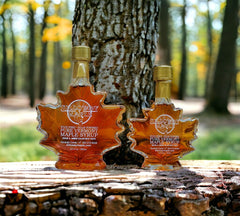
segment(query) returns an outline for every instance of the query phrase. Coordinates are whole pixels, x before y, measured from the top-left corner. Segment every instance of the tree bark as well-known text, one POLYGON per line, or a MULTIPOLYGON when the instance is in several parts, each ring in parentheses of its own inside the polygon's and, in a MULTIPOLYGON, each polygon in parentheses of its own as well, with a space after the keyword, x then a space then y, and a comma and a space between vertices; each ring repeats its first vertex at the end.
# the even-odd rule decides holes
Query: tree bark
POLYGON ((12 22, 12 16, 11 14, 10 23, 11 34, 12 42, 13 55, 12 58, 12 66, 11 87, 11 94, 15 95, 16 93, 16 42, 13 29, 12 22))
POLYGON ((181 55, 182 53, 181 66, 180 76, 179 87, 178 98, 181 100, 183 100, 185 96, 186 85, 187 73, 187 56, 186 43, 187 39, 186 24, 185 20, 186 14, 186 0, 184 0, 183 5, 181 17, 182 19, 182 31, 181 48, 181 55))
POLYGON ((35 76, 35 37, 34 35, 35 31, 35 27, 34 12, 32 8, 31 4, 29 4, 29 24, 30 32, 29 49, 29 88, 28 90, 29 92, 30 106, 33 107, 35 102, 35 80, 34 82, 35 76))
MULTIPOLYGON (((62 70, 62 59, 61 42, 62 41, 58 40, 54 42, 54 65, 53 63, 54 71, 53 78, 54 78, 53 82, 54 88, 54 94, 59 90, 63 90, 62 70)), ((55 10, 56 15, 61 16, 61 8, 59 7, 58 6, 55 10)))
POLYGON ((160 31, 159 40, 159 59, 158 64, 161 65, 170 65, 171 57, 171 49, 170 40, 170 36, 169 13, 169 1, 167 0, 161 0, 160 5, 160 13, 159 18, 160 28, 159 33, 160 31))
MULTIPOLYGON (((1 81, 1 95, 5 98, 7 97, 8 91, 8 73, 7 56, 7 52, 6 35, 6 31, 5 22, 4 11, 2 15, 1 13, 2 23, 2 56, 3 54, 2 60, 2 64, 1 81)), ((6 0, 5 0, 4 4, 8 1, 6 0)))
POLYGON ((115 0, 111 1, 107 0, 98 1, 90 0, 77 0, 76 5, 73 23, 73 46, 80 45, 88 45, 91 49, 92 59, 90 65, 90 80, 97 91, 107 91, 107 96, 105 102, 107 104, 124 104, 127 110, 126 114, 123 115, 123 123, 126 129, 120 136, 122 143, 120 147, 113 150, 104 155, 104 159, 108 165, 115 162, 117 164, 133 164, 142 165, 143 157, 131 151, 129 147, 131 143, 125 136, 129 132, 126 118, 140 116, 142 107, 148 107, 151 99, 153 100, 154 90, 152 74, 155 58, 155 53, 158 34, 158 0, 115 0))
POLYGON ((89 45, 92 51, 91 73, 90 71, 91 81, 95 86, 96 90, 101 91, 107 91, 108 93, 105 103, 124 104, 127 108, 127 115, 133 117, 141 114, 141 108, 149 106, 149 102, 153 97, 153 91, 152 70, 155 58, 155 53, 157 38, 157 28, 158 0, 153 1, 149 0, 145 1, 137 0, 121 0, 107 1, 109 0, 98 1, 90 0, 92 1, 77 0, 73 24, 73 45, 89 45))
POLYGON ((205 84, 205 98, 208 98, 209 91, 210 85, 211 87, 212 73, 212 55, 213 51, 212 36, 212 20, 209 8, 209 0, 207 0, 207 43, 208 47, 207 60, 207 70, 205 84))
POLYGON ((47 64, 47 42, 42 42, 42 51, 40 61, 40 65, 39 82, 39 99, 43 100, 42 99, 44 98, 46 91, 46 80, 47 82, 46 78, 47 64))
POLYGON ((238 17, 239 5, 239 1, 227 0, 226 5, 223 22, 223 27, 221 37, 219 50, 215 68, 213 83, 207 105, 207 110, 211 110, 218 113, 229 113, 227 108, 231 86, 235 74, 236 68, 236 41, 238 33, 239 18, 238 17))
POLYGON ((54 86, 54 94, 59 90, 63 90, 62 72, 62 63, 61 46, 60 41, 55 41, 57 42, 54 42, 54 74, 53 73, 54 78, 53 82, 54 86))
MULTIPOLYGON (((46 92, 46 80, 47 62, 47 41, 41 41, 42 50, 41 54, 40 63, 39 82, 39 99, 41 99, 41 101, 44 97, 46 92)), ((48 17, 48 10, 50 2, 49 1, 45 1, 44 3, 45 7, 43 8, 45 8, 43 20, 41 31, 41 36, 43 36, 44 31, 47 25, 46 20, 45 22, 47 15, 48 17)))

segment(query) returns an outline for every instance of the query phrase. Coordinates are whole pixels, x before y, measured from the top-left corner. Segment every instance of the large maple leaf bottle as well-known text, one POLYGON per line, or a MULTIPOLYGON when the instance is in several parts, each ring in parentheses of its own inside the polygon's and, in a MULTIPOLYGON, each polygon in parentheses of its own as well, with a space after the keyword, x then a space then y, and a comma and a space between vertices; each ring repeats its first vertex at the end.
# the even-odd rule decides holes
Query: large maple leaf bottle
POLYGON ((52 104, 43 104, 37 105, 38 118, 39 124, 37 129, 46 136, 40 141, 40 144, 56 153, 59 157, 56 163, 56 167, 60 169, 85 170, 97 170, 104 169, 106 165, 103 159, 103 154, 108 151, 120 145, 120 141, 118 135, 124 129, 120 122, 122 118, 122 114, 125 110, 124 106, 120 105, 105 105, 104 100, 107 94, 103 92, 95 92, 89 81, 89 64, 91 56, 90 53, 90 48, 86 46, 76 46, 72 48, 73 70, 72 79, 68 92, 57 91, 57 95, 58 101, 56 105, 52 104))
POLYGON ((176 109, 170 98, 171 92, 172 70, 170 66, 164 65, 155 67, 153 71, 153 76, 155 83, 155 101, 150 108, 143 109, 144 118, 132 118, 128 120, 131 132, 127 135, 132 142, 131 149, 137 152, 144 156, 144 163, 142 164, 142 168, 159 170, 171 170, 180 168, 181 166, 179 158, 188 153, 194 150, 191 143, 196 137, 196 133, 198 122, 198 120, 193 118, 181 119, 182 115, 182 109, 176 109))

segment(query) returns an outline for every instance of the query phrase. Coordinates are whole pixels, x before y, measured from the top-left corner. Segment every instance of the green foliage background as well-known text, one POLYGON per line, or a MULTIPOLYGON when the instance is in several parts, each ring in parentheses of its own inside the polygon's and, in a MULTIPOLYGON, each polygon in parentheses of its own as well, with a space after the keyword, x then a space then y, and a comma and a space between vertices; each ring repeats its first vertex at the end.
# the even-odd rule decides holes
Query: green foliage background
MULTIPOLYGON (((28 161, 51 160, 57 160, 57 156, 52 152, 46 149, 38 143, 43 136, 42 134, 36 130, 36 124, 25 124, 23 125, 13 126, 6 128, 1 128, 0 146, 1 150, 0 155, 0 162, 28 161)), ((183 157, 183 159, 193 159, 216 160, 240 160, 240 143, 239 128, 231 126, 229 127, 221 127, 214 129, 210 129, 193 142, 193 146, 195 147, 195 151, 183 157)))
POLYGON ((35 124, 25 124, 23 125, 13 126, 5 128, 1 128, 0 145, 1 150, 0 155, 0 162, 4 162, 25 161, 49 160, 56 160, 56 155, 39 144, 40 139, 43 138, 43 135, 37 131, 35 124))

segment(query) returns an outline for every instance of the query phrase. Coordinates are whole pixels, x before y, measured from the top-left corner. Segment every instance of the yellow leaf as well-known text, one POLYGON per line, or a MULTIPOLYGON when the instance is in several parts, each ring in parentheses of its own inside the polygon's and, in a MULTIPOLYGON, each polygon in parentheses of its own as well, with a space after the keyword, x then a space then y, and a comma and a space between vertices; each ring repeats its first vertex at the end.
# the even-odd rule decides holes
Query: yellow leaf
POLYGON ((223 10, 226 6, 226 2, 222 2, 220 6, 220 11, 224 11, 223 10))
POLYGON ((64 69, 68 69, 72 66, 71 65, 70 61, 64 61, 62 64, 62 68, 64 69))
POLYGON ((173 95, 176 95, 178 91, 179 87, 178 83, 179 83, 180 72, 181 64, 180 60, 176 58, 175 59, 171 61, 171 64, 174 71, 173 76, 172 84, 171 89, 173 95))
POLYGON ((182 4, 175 2, 171 2, 170 4, 171 8, 174 7, 178 8, 179 7, 183 7, 183 4, 182 4))
POLYGON ((239 85, 240 83, 240 71, 239 71, 236 76, 236 81, 239 85))
POLYGON ((3 4, 0 8, 0 15, 4 13, 4 12, 12 7, 13 6, 9 3, 7 3, 3 4))
POLYGON ((37 8, 42 6, 42 5, 38 3, 34 0, 27 0, 27 3, 31 5, 32 9, 35 11, 37 8))
POLYGON ((195 41, 191 43, 193 44, 192 45, 196 46, 197 48, 197 50, 193 52, 192 51, 192 55, 195 55, 199 57, 200 58, 204 58, 206 55, 206 47, 203 45, 205 44, 203 44, 199 41, 195 41))
POLYGON ((56 15, 51 15, 53 16, 49 16, 46 18, 46 22, 52 24, 57 24, 61 22, 61 17, 60 17, 56 15))
POLYGON ((24 4, 25 5, 19 5, 20 9, 25 13, 29 12, 28 11, 28 7, 24 4))
POLYGON ((71 35, 72 31, 72 23, 70 20, 63 18, 54 15, 47 18, 46 22, 54 24, 56 24, 57 25, 51 28, 45 29, 42 39, 44 42, 47 41, 57 41, 65 39, 67 36, 71 35))
POLYGON ((197 65, 198 79, 203 80, 205 79, 206 71, 206 67, 204 63, 198 63, 197 65))
POLYGON ((43 35, 42 40, 43 42, 50 41, 57 41, 57 27, 52 27, 54 28, 45 29, 43 35))
POLYGON ((37 49, 35 53, 35 56, 38 58, 42 57, 41 56, 41 50, 39 49, 37 49))

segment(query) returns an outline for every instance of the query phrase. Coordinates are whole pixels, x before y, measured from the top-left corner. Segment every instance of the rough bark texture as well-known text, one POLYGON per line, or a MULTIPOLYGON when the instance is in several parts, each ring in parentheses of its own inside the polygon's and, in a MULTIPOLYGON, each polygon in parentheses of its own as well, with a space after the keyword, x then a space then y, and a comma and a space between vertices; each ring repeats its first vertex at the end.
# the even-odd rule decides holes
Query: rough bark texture
MULTIPOLYGON (((5 19, 4 14, 5 13, 1 14, 2 22, 2 54, 3 58, 2 56, 1 77, 1 95, 6 98, 8 93, 8 73, 7 56, 7 51, 6 36, 6 32, 5 19)), ((7 0, 5 0, 4 3, 7 3, 7 0)))
POLYGON ((185 20, 186 14, 186 0, 183 0, 183 6, 181 15, 182 21, 182 31, 181 48, 181 52, 182 56, 181 63, 181 68, 180 75, 179 88, 178 99, 183 100, 185 96, 186 85, 187 73, 187 54, 186 43, 187 39, 186 24, 185 20))
POLYGON ((155 216, 159 215, 174 216, 236 216, 240 215, 240 161, 182 161, 183 169, 168 172, 164 171, 150 171, 137 169, 121 170, 112 170, 89 172, 80 172, 68 170, 59 170, 55 168, 53 162, 44 162, 0 163, 0 215, 6 216, 9 215, 57 215, 83 215, 94 216, 98 215, 105 216, 155 216))
POLYGON ((210 94, 210 96, 207 107, 208 110, 212 110, 219 113, 227 113, 229 109, 227 109, 229 97, 231 86, 236 69, 236 41, 238 34, 239 16, 238 18, 239 6, 239 0, 234 1, 230 0, 227 0, 224 17, 220 45, 216 65, 213 83, 210 94))
MULTIPOLYGON (((61 42, 62 41, 58 40, 54 42, 54 57, 53 72, 54 70, 53 79, 53 91, 54 95, 58 90, 63 90, 63 75, 62 60, 63 62, 62 53, 62 49, 61 42)), ((56 10, 56 14, 61 17, 62 14, 61 7, 57 7, 56 10)))
POLYGON ((90 68, 90 81, 95 87, 95 91, 104 91, 108 93, 105 102, 107 104, 124 104, 127 111, 123 116, 123 123, 126 129, 120 136, 122 144, 120 147, 113 150, 104 155, 104 159, 108 165, 114 163, 118 165, 131 164, 140 166, 144 158, 138 154, 131 151, 129 147, 131 143, 126 136, 128 132, 127 118, 141 115, 141 108, 149 106, 149 102, 153 97, 153 89, 152 71, 155 58, 155 53, 157 38, 158 0, 148 0, 144 1, 138 0, 112 0, 114 1, 104 0, 100 1, 96 0, 84 1, 86 0, 78 0, 76 3, 75 13, 73 23, 73 46, 80 45, 88 45, 91 49, 92 58, 90 68))
POLYGON ((30 33, 29 44, 29 66, 28 68, 29 78, 28 95, 29 93, 30 106, 33 107, 34 107, 35 99, 35 34, 35 23, 34 12, 32 7, 30 3, 29 5, 29 29, 30 33))
POLYGON ((159 33, 160 31, 159 42, 159 59, 158 64, 161 65, 170 65, 171 58, 171 54, 170 35, 169 14, 169 1, 167 0, 161 0, 160 7, 160 13, 159 18, 160 28, 159 33))
POLYGON ((46 80, 47 82, 46 78, 47 64, 47 42, 42 42, 42 50, 40 62, 39 80, 39 99, 43 99, 45 95, 46 91, 46 80))
POLYGON ((62 70, 62 58, 61 49, 61 45, 60 41, 56 41, 58 42, 54 42, 54 63, 53 68, 54 66, 54 72, 53 77, 54 75, 53 84, 54 87, 53 92, 55 93, 59 90, 63 90, 62 70))
POLYGON ((73 45, 86 45, 90 46, 92 53, 91 72, 90 70, 91 81, 94 85, 97 91, 106 91, 108 94, 105 103, 118 104, 124 104, 127 108, 127 115, 132 117, 137 116, 141 113, 141 108, 149 106, 149 102, 153 95, 152 67, 153 68, 157 38, 157 26, 158 4, 158 0, 116 0, 112 1, 106 0, 101 1, 95 0, 88 1, 82 0, 77 0, 76 5, 75 14, 73 22, 73 45))
MULTIPOLYGON (((46 82, 47 62, 47 41, 41 41, 42 52, 41 53, 40 63, 39 80, 39 99, 43 99, 45 95, 46 91, 46 82)), ((50 2, 49 1, 45 1, 44 3, 45 9, 41 31, 41 36, 43 36, 44 31, 47 26, 46 19, 48 15, 48 11, 50 2)))
POLYGON ((210 85, 211 87, 212 73, 212 57, 213 51, 212 34, 212 18, 210 13, 209 4, 209 0, 207 2, 207 18, 206 16, 207 22, 207 43, 208 47, 207 58, 207 66, 208 66, 206 74, 205 87, 205 98, 208 98, 209 90, 210 85))
POLYGON ((12 13, 10 19, 10 28, 11 32, 12 46, 13 53, 12 60, 12 66, 11 83, 11 94, 16 94, 16 41, 13 29, 12 17, 12 13))

